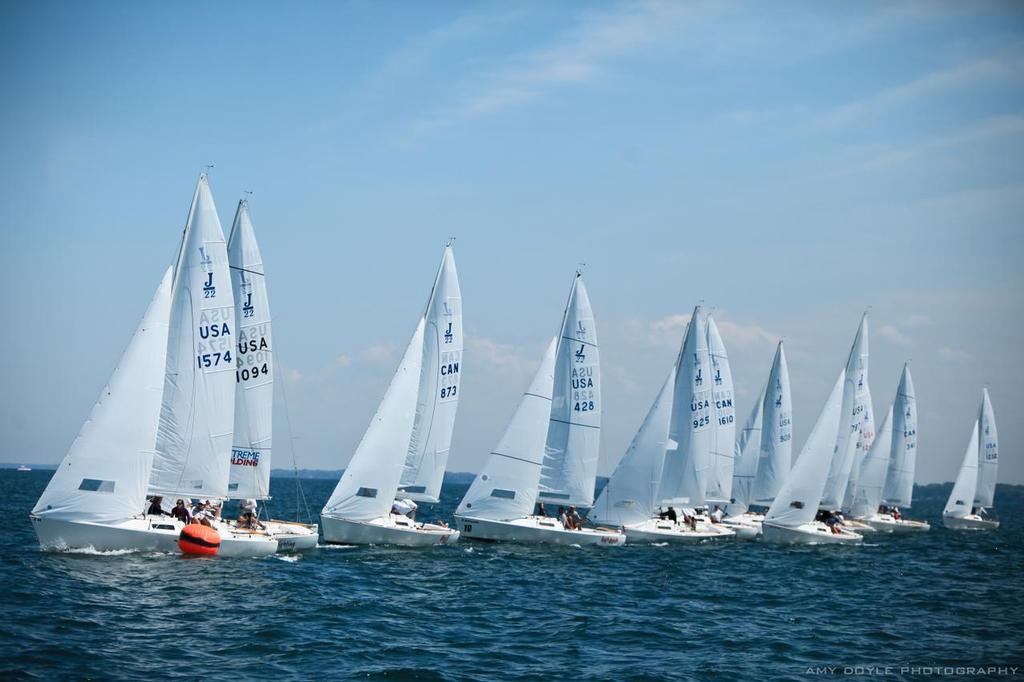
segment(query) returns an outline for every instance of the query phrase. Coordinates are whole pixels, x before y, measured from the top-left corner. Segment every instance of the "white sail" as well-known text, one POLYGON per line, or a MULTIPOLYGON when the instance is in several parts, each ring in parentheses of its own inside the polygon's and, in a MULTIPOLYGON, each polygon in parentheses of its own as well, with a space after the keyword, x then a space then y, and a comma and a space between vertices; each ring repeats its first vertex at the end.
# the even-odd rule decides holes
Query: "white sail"
POLYGON ((733 379, 726 350, 713 317, 707 316, 708 349, 711 364, 712 396, 711 413, 713 426, 710 439, 710 466, 705 494, 707 502, 728 503, 732 496, 732 490, 736 435, 733 379))
POLYGON ((200 176, 190 210, 174 275, 163 398, 149 490, 155 494, 218 498, 227 497, 234 417, 235 363, 234 303, 225 240, 205 173, 200 176))
POLYGON ((974 424, 969 442, 964 457, 951 493, 944 508, 943 515, 962 518, 970 514, 974 506, 973 502, 977 485, 980 444, 979 437, 979 425, 977 419, 974 424))
POLYGON ((416 412, 417 391, 421 368, 425 321, 421 318, 407 347, 397 370, 376 412, 322 512, 326 515, 348 520, 363 521, 380 518, 390 511, 401 477, 416 412))
POLYGON ((908 365, 904 365, 894 406, 893 435, 890 462, 882 500, 888 504, 904 507, 911 507, 916 463, 917 439, 917 410, 915 392, 908 365))
POLYGON ((822 508, 834 510, 842 506, 854 461, 858 454, 861 428, 866 416, 870 418, 870 412, 868 386, 868 340, 867 313, 862 318, 845 367, 846 381, 843 394, 841 427, 837 436, 835 453, 831 462, 821 504, 822 508))
POLYGON ((463 332, 461 295, 452 248, 447 245, 426 307, 422 363, 415 420, 400 483, 401 494, 417 501, 434 503, 438 501, 451 443, 458 404, 463 350, 463 332))
POLYGON ((541 473, 539 499, 566 505, 592 506, 599 452, 601 416, 600 368, 598 342, 592 309, 581 274, 576 272, 563 319, 556 355, 553 392, 543 467, 541 473))
POLYGON ((755 482, 758 474, 762 435, 762 423, 766 391, 763 387, 755 403, 740 432, 735 445, 735 462, 731 501, 727 510, 729 515, 739 515, 747 512, 752 501, 755 482))
POLYGON ((985 388, 979 414, 979 462, 977 487, 974 499, 976 505, 984 508, 991 507, 994 502, 994 496, 998 470, 998 440, 995 419, 987 388, 985 388))
POLYGON ((262 258, 255 236, 246 200, 241 200, 238 206, 228 244, 228 254, 235 300, 235 327, 237 331, 235 378, 236 382, 234 431, 228 491, 231 497, 260 499, 269 497, 272 438, 274 365, 271 318, 262 258))
POLYGON ((477 475, 456 511, 456 515, 501 521, 523 518, 533 513, 543 461, 543 452, 550 412, 557 339, 552 339, 529 387, 520 402, 495 450, 491 452, 481 472, 477 475))
POLYGON ((635 437, 587 516, 590 520, 598 524, 621 526, 645 522, 653 517, 658 503, 658 491, 668 438, 669 425, 672 411, 672 395, 675 373, 673 366, 635 437))
POLYGON ((760 452, 753 492, 753 503, 768 505, 773 500, 790 470, 792 457, 792 403, 789 374, 782 340, 777 347, 766 388, 763 409, 763 424, 761 432, 760 452))
POLYGON ((840 419, 845 378, 845 370, 841 370, 837 380, 794 465, 766 514, 765 521, 788 527, 796 527, 814 521, 825 484, 831 459, 834 455, 836 436, 840 428, 840 419))
POLYGON ((128 519, 143 512, 155 444, 163 387, 171 293, 172 269, 168 268, 145 314, 96 404, 32 511, 32 515, 63 520, 103 523, 128 519))
POLYGON ((667 451, 659 496, 663 502, 685 503, 695 507, 703 504, 710 461, 710 446, 713 427, 711 410, 712 384, 710 377, 710 360, 707 345, 706 319, 699 305, 694 311, 686 330, 677 362, 669 447, 667 451))
POLYGON ((889 466, 893 439, 893 409, 891 406, 867 455, 863 460, 850 506, 851 514, 857 518, 867 517, 877 512, 880 504, 887 471, 889 466))

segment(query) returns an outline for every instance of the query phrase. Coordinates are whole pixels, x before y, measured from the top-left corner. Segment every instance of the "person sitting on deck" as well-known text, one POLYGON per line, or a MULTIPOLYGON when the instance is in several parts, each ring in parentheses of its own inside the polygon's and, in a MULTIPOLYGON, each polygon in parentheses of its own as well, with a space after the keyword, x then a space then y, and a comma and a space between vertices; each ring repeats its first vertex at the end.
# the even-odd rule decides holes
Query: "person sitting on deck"
POLYGON ((714 523, 721 523, 724 515, 721 509, 718 505, 715 505, 714 509, 710 515, 711 521, 714 523))
POLYGON ((684 513, 684 523, 693 531, 697 531, 696 520, 696 516, 694 515, 684 513))
POLYGON ((899 507, 892 507, 891 512, 891 514, 894 520, 897 521, 901 520, 901 514, 898 508, 899 507))
POLYGON ((401 516, 406 516, 410 519, 414 521, 415 513, 418 507, 414 501, 408 498, 394 501, 390 513, 401 516))
POLYGON ((536 515, 542 517, 546 517, 546 511, 543 502, 538 502, 537 507, 537 511, 536 515))
POLYGON ((185 524, 188 524, 191 520, 191 514, 189 510, 186 506, 184 500, 179 498, 171 512, 171 516, 185 524))
POLYGON ((840 526, 841 522, 839 514, 831 514, 825 522, 830 529, 833 534, 839 534, 842 532, 839 526, 840 526))
POLYGON ((669 506, 667 512, 665 512, 665 516, 661 517, 665 520, 666 518, 674 523, 678 522, 678 517, 677 513, 672 506, 669 506))
POLYGON ((162 508, 162 496, 155 496, 151 498, 151 502, 146 513, 149 515, 161 516, 167 514, 162 508))
POLYGON ((212 526, 211 520, 215 517, 209 508, 210 504, 208 500, 203 500, 198 503, 192 515, 192 522, 207 526, 212 526))
POLYGON ((559 506, 558 511, 558 517, 564 529, 572 530, 569 519, 563 506, 559 506))
POLYGON ((239 506, 241 513, 238 519, 238 523, 239 527, 250 529, 257 529, 261 527, 258 520, 257 507, 257 503, 255 499, 246 499, 239 502, 239 506))
POLYGON ((572 530, 582 530, 582 525, 581 517, 579 514, 574 505, 569 507, 568 518, 572 530))
POLYGON ((669 518, 668 514, 669 513, 663 509, 665 508, 659 507, 658 510, 658 516, 659 520, 665 520, 669 518))

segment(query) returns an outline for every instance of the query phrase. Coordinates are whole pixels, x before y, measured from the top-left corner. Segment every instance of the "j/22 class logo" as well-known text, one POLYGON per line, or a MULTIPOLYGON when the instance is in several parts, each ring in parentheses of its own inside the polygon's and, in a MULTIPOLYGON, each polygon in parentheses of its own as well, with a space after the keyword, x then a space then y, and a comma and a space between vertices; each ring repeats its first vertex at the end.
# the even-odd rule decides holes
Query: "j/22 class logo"
POLYGON ((204 247, 199 247, 200 255, 200 263, 206 271, 206 279, 203 284, 203 296, 208 299, 216 297, 216 288, 214 284, 214 275, 212 269, 212 258, 206 252, 204 247))
POLYGON ((254 307, 252 304, 252 284, 243 268, 239 270, 240 279, 239 288, 244 297, 242 306, 243 318, 252 318, 254 314, 254 307))

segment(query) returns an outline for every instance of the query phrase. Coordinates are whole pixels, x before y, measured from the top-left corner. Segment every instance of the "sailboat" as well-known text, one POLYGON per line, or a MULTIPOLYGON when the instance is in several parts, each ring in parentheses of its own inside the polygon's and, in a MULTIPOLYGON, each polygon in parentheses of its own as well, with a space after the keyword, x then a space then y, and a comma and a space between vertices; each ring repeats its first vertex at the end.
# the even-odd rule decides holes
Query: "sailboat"
POLYGON ((831 527, 819 519, 818 511, 833 455, 837 434, 843 427, 841 423, 842 406, 846 374, 845 369, 840 371, 838 378, 793 467, 771 505, 762 524, 763 540, 783 544, 824 544, 861 542, 862 536, 837 524, 831 527))
POLYGON ((601 528, 566 529, 558 519, 533 513, 536 502, 549 500, 563 505, 592 506, 600 425, 600 388, 597 338, 591 306, 580 272, 575 273, 559 336, 551 341, 538 370, 498 444, 462 499, 454 516, 464 536, 475 539, 547 544, 567 544, 616 546, 626 543, 622 532, 601 528))
MULTIPOLYGON (((841 420, 834 451, 829 467, 823 495, 820 504, 823 511, 848 511, 847 497, 852 501, 852 486, 856 486, 856 478, 853 472, 858 471, 874 437, 874 424, 873 409, 868 381, 868 363, 869 359, 867 313, 862 316, 845 368, 846 383, 843 390, 841 420)), ((874 532, 871 526, 862 522, 848 519, 843 523, 858 532, 874 532)))
MULTIPOLYGON (((263 261, 250 216, 247 199, 239 201, 228 242, 228 254, 235 300, 235 327, 237 331, 235 379, 236 383, 233 445, 231 452, 228 492, 235 499, 266 500, 270 498, 269 490, 271 466, 275 361, 273 353, 272 326, 263 261)), ((278 551, 299 551, 315 548, 319 538, 318 526, 270 519, 262 524, 266 532, 278 540, 278 551)))
POLYGON ((987 388, 985 388, 977 419, 955 483, 943 512, 943 522, 946 527, 957 530, 993 530, 999 528, 999 521, 986 514, 985 508, 993 506, 998 464, 998 440, 994 415, 987 388))
MULTIPOLYGON (((720 495, 725 494, 723 479, 728 469, 730 491, 732 456, 726 464, 719 459, 717 419, 729 424, 733 418, 732 387, 724 347, 716 331, 698 305, 687 326, 676 362, 640 428, 602 493, 589 516, 594 522, 607 526, 624 528, 628 541, 686 543, 736 536, 735 531, 720 524, 712 524, 703 507, 709 489, 720 495), (712 361, 712 347, 717 357, 712 361)), ((750 532, 756 536, 756 529, 749 527, 750 532)))
MULTIPOLYGON (((43 549, 146 550, 174 551, 183 524, 170 516, 142 514, 146 495, 223 499, 227 497, 234 408, 234 311, 225 242, 205 173, 198 179, 175 266, 168 271, 102 396, 30 515, 43 549)), ((221 539, 221 556, 259 556, 276 552, 277 541, 264 535, 228 532, 221 539)))
POLYGON ((462 328, 460 299, 453 254, 450 243, 445 248, 440 266, 425 312, 420 318, 391 383, 360 443, 321 513, 324 538, 328 543, 351 544, 391 544, 407 546, 423 546, 456 542, 459 532, 442 524, 415 522, 410 516, 392 513, 392 507, 404 479, 407 493, 433 500, 438 494, 454 422, 461 371, 462 328))
MULTIPOLYGON (((904 365, 895 402, 891 411, 891 434, 886 436, 886 442, 891 442, 887 469, 883 475, 884 481, 878 489, 875 485, 881 479, 873 478, 871 486, 871 504, 877 504, 877 508, 872 509, 870 504, 862 509, 863 516, 854 511, 858 518, 879 531, 901 533, 929 531, 931 527, 927 522, 903 518, 899 507, 911 507, 916 461, 917 439, 917 413, 915 392, 908 365, 904 365), (874 495, 880 490, 880 501, 874 495)), ((865 476, 865 463, 862 467, 861 479, 865 476)), ((877 438, 883 437, 881 428, 877 438)), ((879 475, 868 473, 869 477, 879 475)))
POLYGON ((778 342, 768 379, 742 429, 736 443, 736 465, 734 475, 732 499, 728 507, 729 515, 724 521, 725 525, 754 526, 760 535, 764 514, 750 510, 751 505, 769 506, 790 470, 792 446, 792 404, 789 374, 782 341, 778 342))

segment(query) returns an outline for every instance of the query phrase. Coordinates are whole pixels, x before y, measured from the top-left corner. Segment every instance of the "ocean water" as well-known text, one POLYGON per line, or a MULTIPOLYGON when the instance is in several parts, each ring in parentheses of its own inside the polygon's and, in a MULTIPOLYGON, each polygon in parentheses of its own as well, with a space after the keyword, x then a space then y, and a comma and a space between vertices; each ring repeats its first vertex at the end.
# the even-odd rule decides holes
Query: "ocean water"
MULTIPOLYGON (((995 533, 958 533, 942 529, 940 514, 949 487, 922 489, 910 516, 930 520, 934 530, 918 536, 872 536, 860 547, 781 548, 756 542, 721 542, 689 547, 543 548, 463 542, 455 546, 413 550, 386 547, 322 548, 302 556, 236 560, 134 554, 114 556, 41 553, 27 515, 52 472, 0 470, 0 520, 5 551, 0 559, 0 679, 329 679, 374 678, 439 680, 614 679, 755 680, 878 677, 869 666, 890 666, 885 679, 915 679, 904 667, 923 666, 920 678, 972 676, 968 666, 1015 666, 1024 678, 1024 488, 999 486, 996 503, 1005 524, 995 533)), ((296 481, 276 478, 272 483, 274 515, 295 518, 296 481)), ((319 510, 335 482, 306 479, 301 483, 312 510, 319 510)), ((467 485, 446 484, 441 505, 420 515, 449 517, 467 485)))

